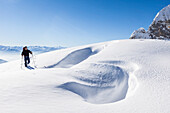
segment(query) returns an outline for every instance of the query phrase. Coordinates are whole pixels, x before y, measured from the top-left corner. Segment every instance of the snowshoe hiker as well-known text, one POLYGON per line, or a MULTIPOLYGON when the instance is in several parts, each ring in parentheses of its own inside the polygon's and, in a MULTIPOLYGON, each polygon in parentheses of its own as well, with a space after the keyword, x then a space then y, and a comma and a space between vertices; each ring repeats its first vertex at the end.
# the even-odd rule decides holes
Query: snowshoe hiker
POLYGON ((29 54, 31 54, 33 53, 29 50, 28 49, 26 45, 24 48, 23 46, 23 50, 21 56, 22 54, 22 58, 24 55, 25 67, 27 67, 27 64, 31 63, 30 62, 29 54))

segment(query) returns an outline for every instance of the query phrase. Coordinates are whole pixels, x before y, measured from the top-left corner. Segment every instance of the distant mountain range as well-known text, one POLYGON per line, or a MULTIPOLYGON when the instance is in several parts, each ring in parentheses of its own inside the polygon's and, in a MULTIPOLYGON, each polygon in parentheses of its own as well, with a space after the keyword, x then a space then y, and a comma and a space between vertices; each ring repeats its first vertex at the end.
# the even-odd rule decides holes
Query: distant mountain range
POLYGON ((170 5, 167 6, 160 11, 158 12, 153 21, 149 27, 147 31, 146 32, 144 28, 139 28, 139 29, 134 31, 130 37, 130 39, 159 39, 170 40, 170 5))
MULTIPOLYGON (((29 49, 34 52, 42 53, 52 51, 62 49, 66 47, 57 46, 59 47, 54 47, 40 46, 28 46, 28 50, 29 49)), ((24 46, 6 46, 0 45, 0 51, 5 52, 21 52, 23 47, 24 46)))
MULTIPOLYGON (((21 53, 23 49, 23 47, 21 46, 8 46, 0 45, 0 64, 3 63, 8 62, 6 61, 11 61, 15 60, 20 59, 21 53)), ((60 47, 62 46, 55 47, 39 46, 28 46, 28 49, 32 51, 34 54, 34 55, 38 55, 38 54, 52 51, 67 48, 65 47, 60 47)))

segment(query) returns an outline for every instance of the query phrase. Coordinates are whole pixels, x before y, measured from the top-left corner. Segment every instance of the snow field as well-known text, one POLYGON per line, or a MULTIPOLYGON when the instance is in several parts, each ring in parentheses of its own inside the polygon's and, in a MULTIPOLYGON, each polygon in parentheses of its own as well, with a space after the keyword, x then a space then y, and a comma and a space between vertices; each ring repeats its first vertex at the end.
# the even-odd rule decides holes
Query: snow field
POLYGON ((170 45, 170 41, 150 40, 121 40, 119 41, 113 41, 90 45, 59 50, 43 54, 36 56, 36 62, 37 68, 33 70, 26 69, 22 70, 20 67, 20 60, 6 63, 0 65, 0 112, 7 113, 48 113, 54 113, 58 112, 63 113, 92 113, 96 112, 101 113, 145 113, 149 112, 160 113, 168 113, 170 104, 168 100, 170 91, 169 76, 170 71, 169 67, 170 45), (71 59, 75 59, 72 62, 71 59))

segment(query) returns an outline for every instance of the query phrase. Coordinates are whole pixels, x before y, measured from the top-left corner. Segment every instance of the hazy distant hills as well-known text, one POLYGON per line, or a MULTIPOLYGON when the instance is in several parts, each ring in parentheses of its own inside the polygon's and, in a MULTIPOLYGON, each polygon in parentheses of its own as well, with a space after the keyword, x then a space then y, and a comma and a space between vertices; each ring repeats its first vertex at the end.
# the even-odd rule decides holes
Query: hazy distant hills
MULTIPOLYGON (((8 62, 6 61, 11 61, 20 59, 22 50, 23 50, 23 47, 21 46, 6 46, 0 45, 0 64, 3 63, 8 62)), ((32 51, 34 54, 35 55, 42 53, 48 52, 52 51, 67 48, 65 47, 60 47, 62 46, 55 47, 39 46, 28 46, 28 49, 32 51)))
MULTIPOLYGON (((30 46, 27 48, 31 50, 31 51, 40 53, 52 51, 62 49, 66 47, 57 46, 59 47, 54 47, 40 46, 30 46)), ((5 52, 21 52, 23 47, 21 46, 6 46, 0 45, 0 51, 5 52)))

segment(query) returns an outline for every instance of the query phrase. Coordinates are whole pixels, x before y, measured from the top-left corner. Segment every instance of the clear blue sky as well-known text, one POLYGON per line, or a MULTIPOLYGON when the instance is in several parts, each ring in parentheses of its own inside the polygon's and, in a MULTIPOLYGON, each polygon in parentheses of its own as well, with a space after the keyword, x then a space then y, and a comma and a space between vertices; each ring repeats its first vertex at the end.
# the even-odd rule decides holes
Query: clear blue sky
POLYGON ((64 46, 69 47, 82 45, 106 41, 124 39, 128 39, 132 32, 140 27, 148 28, 158 11, 169 4, 170 4, 170 0, 0 0, 0 45, 31 45, 64 46))

